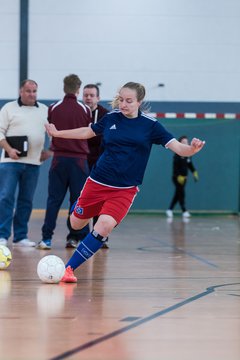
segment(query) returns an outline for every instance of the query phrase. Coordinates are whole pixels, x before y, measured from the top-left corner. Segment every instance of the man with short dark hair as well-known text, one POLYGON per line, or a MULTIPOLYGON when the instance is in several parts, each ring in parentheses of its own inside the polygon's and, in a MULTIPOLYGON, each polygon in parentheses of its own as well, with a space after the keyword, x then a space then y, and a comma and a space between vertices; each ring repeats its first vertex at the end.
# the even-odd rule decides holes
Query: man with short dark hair
MULTIPOLYGON (((92 124, 97 122, 109 111, 99 104, 100 98, 100 92, 99 87, 95 84, 86 84, 83 89, 83 102, 91 108, 92 114, 92 124)), ((88 158, 88 162, 90 170, 96 163, 103 151, 102 140, 102 136, 97 136, 88 140, 89 151, 88 158)), ((108 249, 108 240, 103 244, 102 248, 108 249)), ((93 226, 96 222, 98 217, 93 217, 93 226)))
MULTIPOLYGON (((38 243, 37 248, 44 250, 51 249, 51 243, 59 210, 65 197, 67 190, 70 192, 69 214, 72 206, 78 197, 80 192, 83 187, 89 173, 89 167, 87 158, 89 151, 87 140, 80 141, 76 140, 60 139, 52 138, 51 149, 53 152, 53 158, 49 172, 48 196, 46 212, 43 226, 42 227, 42 240, 38 243)), ((74 74, 70 74, 63 79, 63 87, 65 95, 63 99, 51 105, 48 112, 48 121, 54 124, 60 129, 64 130, 87 126, 91 123, 91 110, 86 106, 79 102, 77 98, 79 94, 80 88, 82 82, 78 76, 74 74)), ((80 240, 85 237, 89 230, 88 225, 79 231, 75 231, 71 228, 68 217, 67 224, 69 231, 66 241, 66 248, 75 248, 80 240)))
MULTIPOLYGON (((92 118, 91 122, 94 123, 98 122, 108 111, 108 110, 99 104, 100 98, 100 94, 99 87, 95 84, 88 84, 84 86, 83 91, 83 100, 84 104, 88 105, 90 108, 92 112, 92 118)), ((97 161, 103 150, 102 147, 102 138, 103 137, 99 136, 94 137, 96 138, 88 139, 89 152, 88 157, 88 161, 90 169, 91 171, 91 169, 97 161)))

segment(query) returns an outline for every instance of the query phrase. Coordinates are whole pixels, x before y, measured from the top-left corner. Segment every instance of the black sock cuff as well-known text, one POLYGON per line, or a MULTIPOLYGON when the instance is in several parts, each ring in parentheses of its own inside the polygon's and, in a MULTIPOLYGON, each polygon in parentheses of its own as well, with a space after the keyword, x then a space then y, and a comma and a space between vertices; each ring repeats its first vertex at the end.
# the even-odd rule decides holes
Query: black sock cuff
POLYGON ((92 230, 91 235, 92 233, 93 237, 102 242, 104 242, 108 240, 108 237, 104 237, 99 234, 94 230, 92 230))
POLYGON ((68 228, 71 234, 74 235, 78 235, 79 234, 79 230, 76 230, 72 228, 70 220, 70 218, 68 215, 67 224, 68 228))

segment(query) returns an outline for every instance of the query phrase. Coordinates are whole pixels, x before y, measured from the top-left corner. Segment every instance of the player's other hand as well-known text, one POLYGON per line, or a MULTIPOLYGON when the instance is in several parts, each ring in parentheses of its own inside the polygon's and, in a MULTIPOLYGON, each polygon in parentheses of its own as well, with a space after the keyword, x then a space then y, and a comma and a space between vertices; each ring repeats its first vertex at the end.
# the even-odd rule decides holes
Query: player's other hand
POLYGON ((190 145, 192 148, 194 153, 196 153, 202 149, 205 144, 205 141, 203 141, 197 138, 193 138, 190 145))

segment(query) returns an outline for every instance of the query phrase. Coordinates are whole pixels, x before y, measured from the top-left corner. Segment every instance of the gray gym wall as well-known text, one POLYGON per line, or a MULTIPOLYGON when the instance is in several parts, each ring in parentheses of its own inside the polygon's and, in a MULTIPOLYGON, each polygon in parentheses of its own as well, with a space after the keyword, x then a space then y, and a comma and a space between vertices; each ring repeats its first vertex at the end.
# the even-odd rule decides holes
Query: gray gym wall
MULTIPOLYGON (((28 21, 28 77, 36 80, 39 85, 39 99, 47 103, 63 97, 62 78, 69 73, 78 73, 84 84, 89 82, 100 83, 101 98, 106 104, 114 96, 120 86, 127 81, 138 81, 145 85, 147 92, 146 100, 153 104, 153 111, 169 111, 182 112, 183 107, 194 112, 208 111, 226 113, 239 112, 240 76, 240 4, 239 0, 168 0, 124 0, 120 2, 108 0, 85 2, 77 0, 45 0, 39 1, 29 0, 28 21)), ((187 188, 187 200, 190 210, 239 211, 239 120, 224 119, 218 120, 165 119, 160 121, 177 136, 183 133, 204 138, 207 143, 205 149, 193 159, 200 176, 200 181, 196 184, 190 178, 187 188)), ((0 106, 18 96, 20 67, 19 54, 20 34, 20 0, 0 0, 0 38, 1 46, 0 69, 0 106)), ((171 181, 172 153, 154 146, 141 191, 133 205, 133 209, 166 209, 172 196, 173 188, 171 181)), ((35 208, 45 208, 47 189, 47 173, 50 161, 43 165, 34 203, 35 208)), ((68 206, 66 197, 63 207, 68 206)))

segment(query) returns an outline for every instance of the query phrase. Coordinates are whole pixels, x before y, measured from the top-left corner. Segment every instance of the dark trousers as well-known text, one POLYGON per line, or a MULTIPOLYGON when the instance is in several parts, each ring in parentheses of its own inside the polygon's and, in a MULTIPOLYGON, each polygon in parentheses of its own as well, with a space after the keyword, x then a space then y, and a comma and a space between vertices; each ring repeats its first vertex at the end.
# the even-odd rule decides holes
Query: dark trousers
MULTIPOLYGON (((43 240, 52 238, 56 224, 58 213, 68 190, 70 195, 69 202, 69 214, 72 206, 79 196, 82 189, 89 174, 88 161, 80 158, 54 156, 52 162, 49 172, 48 191, 47 205, 44 223, 42 229, 42 236, 43 240)), ((69 232, 66 239, 82 240, 89 232, 89 225, 78 231, 72 230, 69 225, 69 221, 67 221, 69 232)))
POLYGON ((186 210, 185 203, 185 188, 186 182, 182 185, 178 183, 176 178, 173 178, 173 182, 175 186, 175 192, 170 205, 169 209, 172 210, 173 210, 176 204, 179 203, 180 206, 183 212, 187 211, 186 210))

